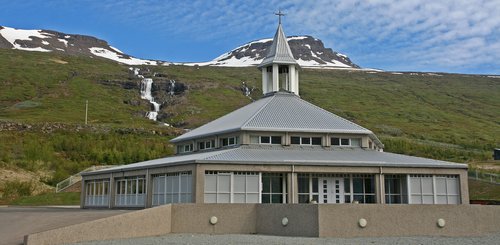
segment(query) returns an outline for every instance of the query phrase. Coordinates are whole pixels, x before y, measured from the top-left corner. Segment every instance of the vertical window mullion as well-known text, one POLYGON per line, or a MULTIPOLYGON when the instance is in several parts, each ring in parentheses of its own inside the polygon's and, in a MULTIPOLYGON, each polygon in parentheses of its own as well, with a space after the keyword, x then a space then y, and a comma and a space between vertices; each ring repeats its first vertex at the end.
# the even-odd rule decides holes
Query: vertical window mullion
POLYGON ((286 184, 287 180, 283 174, 281 174, 282 178, 282 203, 287 203, 287 188, 286 184))
POLYGON ((408 204, 409 204, 413 203, 411 201, 411 179, 410 174, 407 174, 407 192, 408 204))
POLYGON ((262 203, 262 172, 259 172, 259 203, 262 203))
POLYGON ((233 203, 234 201, 234 184, 233 186, 234 180, 233 182, 234 178, 234 172, 230 172, 230 176, 229 181, 230 181, 229 186, 230 186, 229 191, 230 191, 229 195, 230 199, 229 197, 229 203, 233 203))
POLYGON ((163 179, 164 179, 164 183, 163 184, 164 186, 162 195, 163 197, 163 203, 165 203, 166 205, 167 201, 167 178, 168 178, 167 174, 165 174, 163 179))
POLYGON ((350 197, 352 203, 354 200, 354 196, 353 181, 353 175, 351 174, 349 174, 350 182, 349 180, 350 184, 349 182, 350 186, 350 197))
POLYGON ((312 179, 312 174, 310 173, 308 174, 309 190, 309 197, 308 202, 312 200, 313 200, 313 190, 312 183, 313 185, 312 181, 313 177, 312 179))

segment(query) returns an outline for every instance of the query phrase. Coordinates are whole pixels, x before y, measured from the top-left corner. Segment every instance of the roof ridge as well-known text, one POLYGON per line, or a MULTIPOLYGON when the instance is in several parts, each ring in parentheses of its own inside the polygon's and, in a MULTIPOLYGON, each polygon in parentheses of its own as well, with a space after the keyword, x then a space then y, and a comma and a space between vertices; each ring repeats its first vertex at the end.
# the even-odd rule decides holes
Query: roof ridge
POLYGON ((272 95, 268 102, 267 102, 256 112, 247 120, 241 125, 240 130, 241 130, 251 121, 266 107, 270 104, 270 102, 276 98, 276 93, 272 95))

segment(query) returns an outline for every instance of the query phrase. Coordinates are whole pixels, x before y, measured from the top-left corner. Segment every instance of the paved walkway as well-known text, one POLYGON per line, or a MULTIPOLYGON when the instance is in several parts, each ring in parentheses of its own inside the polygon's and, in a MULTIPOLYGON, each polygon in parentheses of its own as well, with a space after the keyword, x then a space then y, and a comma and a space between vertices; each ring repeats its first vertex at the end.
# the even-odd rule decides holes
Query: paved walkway
POLYGON ((0 245, 16 245, 23 244, 24 236, 28 234, 49 230, 75 224, 98 219, 124 213, 130 211, 126 210, 83 210, 78 207, 73 206, 43 207, 12 207, 0 206, 0 245))

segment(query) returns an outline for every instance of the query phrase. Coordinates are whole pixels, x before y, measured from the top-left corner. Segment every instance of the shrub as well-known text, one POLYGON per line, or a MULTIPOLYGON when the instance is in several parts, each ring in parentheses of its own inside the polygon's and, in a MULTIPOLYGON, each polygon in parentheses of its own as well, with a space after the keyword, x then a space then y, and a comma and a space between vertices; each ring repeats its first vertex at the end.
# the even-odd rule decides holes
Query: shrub
POLYGON ((14 199, 19 197, 28 196, 32 195, 33 191, 34 191, 35 187, 33 182, 25 182, 17 180, 12 180, 14 181, 8 181, 4 182, 2 186, 0 186, 0 192, 2 192, 3 193, 2 198, 5 199, 14 199))

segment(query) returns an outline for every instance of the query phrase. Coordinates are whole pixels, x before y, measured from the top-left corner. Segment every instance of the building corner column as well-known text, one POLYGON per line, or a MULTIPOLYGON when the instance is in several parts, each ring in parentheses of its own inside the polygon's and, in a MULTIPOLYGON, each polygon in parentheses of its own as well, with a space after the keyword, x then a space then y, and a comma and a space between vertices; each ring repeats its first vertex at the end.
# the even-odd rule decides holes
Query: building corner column
POLYGON ((277 64, 273 64, 272 67, 272 86, 272 91, 267 91, 270 92, 274 92, 279 91, 279 65, 277 64))
POLYGON ((298 188, 297 173, 294 172, 294 166, 290 166, 292 167, 292 171, 291 173, 287 173, 287 192, 288 194, 287 199, 287 203, 292 204, 298 203, 298 188))
POLYGON ((298 91, 295 89, 297 88, 296 84, 297 82, 296 77, 295 66, 293 65, 289 65, 289 82, 290 80, 289 90, 295 94, 299 95, 298 94, 298 91))
POLYGON ((468 171, 467 169, 463 171, 462 171, 459 176, 460 195, 460 204, 470 204, 469 190, 468 183, 468 171))
POLYGON ((194 177, 193 180, 194 184, 193 193, 193 202, 199 204, 204 203, 204 184, 205 170, 200 164, 196 164, 194 177))
POLYGON ((385 180, 384 175, 382 172, 382 170, 380 170, 380 173, 375 175, 375 185, 376 199, 376 203, 379 204, 385 204, 385 180))
POLYGON ((110 209, 114 208, 116 202, 115 201, 116 196, 115 195, 116 191, 115 182, 115 178, 113 173, 110 173, 109 184, 109 203, 108 205, 110 209))
POLYGON ((268 90, 268 80, 267 67, 263 67, 262 70, 262 90, 263 94, 264 94, 268 93, 267 88, 268 90))
POLYGON ((299 73, 298 69, 295 69, 295 78, 293 79, 297 80, 295 82, 295 92, 296 90, 295 94, 299 96, 299 73))
POLYGON ((81 181, 81 185, 80 202, 80 208, 85 208, 86 195, 85 195, 87 191, 86 189, 85 180, 83 177, 81 181))
POLYGON ((146 185, 146 194, 145 199, 146 197, 145 204, 145 208, 149 208, 152 207, 152 203, 153 195, 152 196, 153 187, 151 175, 149 172, 149 169, 146 169, 145 183, 146 185))

